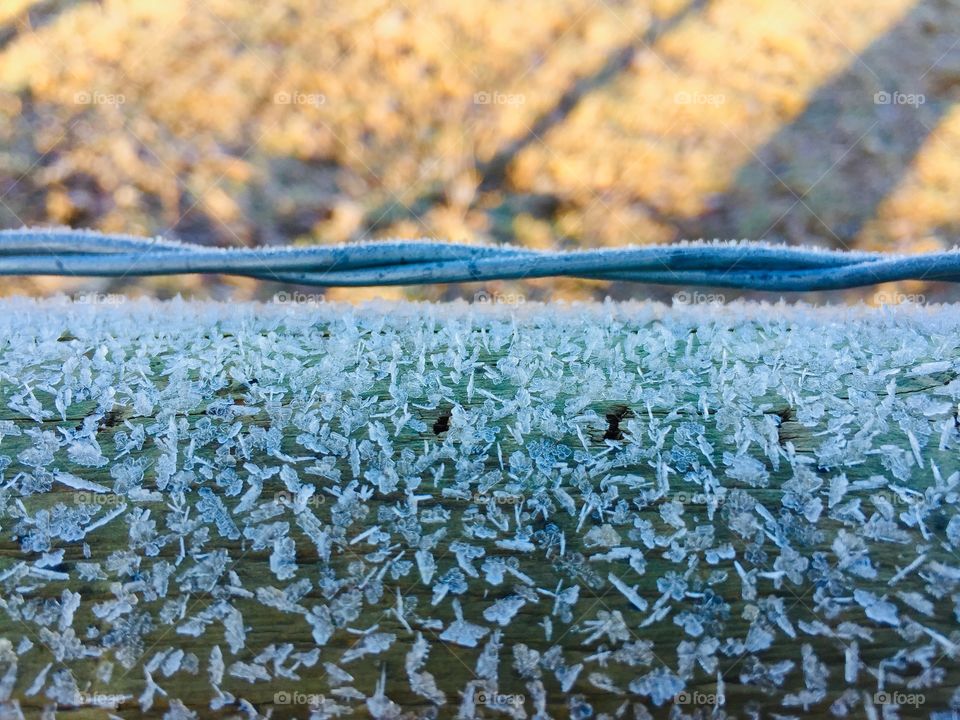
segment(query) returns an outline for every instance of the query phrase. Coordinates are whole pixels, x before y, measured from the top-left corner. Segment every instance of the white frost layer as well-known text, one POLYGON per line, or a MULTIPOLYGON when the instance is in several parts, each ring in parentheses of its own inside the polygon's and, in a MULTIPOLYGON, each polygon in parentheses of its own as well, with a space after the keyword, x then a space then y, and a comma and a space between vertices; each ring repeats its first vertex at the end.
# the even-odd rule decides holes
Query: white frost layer
POLYGON ((413 695, 441 708, 440 716, 528 716, 544 704, 562 704, 576 718, 674 702, 719 707, 730 683, 780 712, 886 716, 875 693, 928 693, 925 712, 956 706, 960 608, 958 406, 960 398, 960 313, 953 307, 839 308, 747 304, 669 308, 655 304, 481 306, 404 304, 295 306, 141 301, 108 307, 17 299, 0 301, 0 477, 3 538, 21 549, 0 568, 0 699, 12 714, 24 697, 39 694, 51 703, 110 705, 88 688, 109 686, 114 662, 140 681, 135 695, 142 710, 163 703, 172 719, 194 712, 175 699, 179 673, 210 678, 209 704, 262 714, 242 697, 256 683, 313 696, 313 717, 401 715, 396 698, 413 695), (446 643, 473 674, 466 687, 449 685, 450 658, 446 643), (299 640, 253 632, 254 612, 299 640), (192 652, 191 641, 203 635, 214 651, 192 652), (320 677, 321 687, 297 685, 298 677, 320 677), (584 650, 564 656, 574 636, 584 650), (40 674, 17 674, 29 662, 40 674), (95 599, 75 590, 96 587, 95 599))

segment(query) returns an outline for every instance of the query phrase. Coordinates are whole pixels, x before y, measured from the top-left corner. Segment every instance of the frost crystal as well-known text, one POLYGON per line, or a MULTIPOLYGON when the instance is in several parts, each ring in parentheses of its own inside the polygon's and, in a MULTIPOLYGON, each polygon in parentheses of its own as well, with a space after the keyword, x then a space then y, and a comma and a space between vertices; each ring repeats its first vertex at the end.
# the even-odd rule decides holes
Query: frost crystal
POLYGON ((509 624, 516 614, 527 602, 523 597, 512 596, 497 601, 483 612, 483 617, 489 622, 495 622, 501 626, 505 626, 509 624))
POLYGON ((649 696, 654 705, 660 706, 672 699, 683 690, 685 684, 680 678, 665 669, 657 669, 642 677, 632 681, 629 687, 630 691, 643 695, 649 696))
POLYGON ((440 636, 441 640, 466 647, 475 647, 480 639, 486 635, 489 631, 481 626, 469 622, 464 620, 462 610, 459 603, 454 601, 454 609, 456 614, 456 618, 444 631, 440 636))

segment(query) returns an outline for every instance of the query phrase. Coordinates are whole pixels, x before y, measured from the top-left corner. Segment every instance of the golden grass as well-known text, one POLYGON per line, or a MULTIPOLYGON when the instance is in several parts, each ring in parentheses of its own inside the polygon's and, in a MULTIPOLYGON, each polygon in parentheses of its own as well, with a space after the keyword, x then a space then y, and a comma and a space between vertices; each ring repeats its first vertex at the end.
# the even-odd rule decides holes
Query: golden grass
MULTIPOLYGON (((858 176, 841 164, 836 178, 814 185, 853 144, 836 135, 846 122, 874 113, 872 68, 861 68, 864 52, 906 23, 952 31, 959 6, 950 1, 916 14, 917 0, 716 0, 670 24, 687 3, 671 0, 634 3, 585 0, 532 0, 519 6, 500 0, 451 3, 428 0, 407 3, 221 0, 59 2, 32 31, 21 22, 31 1, 4 2, 0 22, 14 32, 0 56, 0 224, 59 223, 225 244, 340 241, 385 236, 436 236, 468 241, 503 240, 536 247, 668 242, 693 232, 757 233, 789 241, 881 247, 950 244, 958 222, 960 118, 955 111, 936 119, 916 155, 885 145, 880 130, 865 132, 855 149, 901 175, 849 235, 844 213, 861 201, 858 176), (836 83, 837 120, 818 133, 815 117, 799 139, 783 134, 809 111, 811 97, 836 83), (807 203, 818 221, 789 209, 810 188, 807 203), (626 60, 606 77, 590 80, 619 56, 626 60), (835 155, 811 153, 807 145, 829 146, 837 143, 835 155), (669 24, 651 43, 649 35, 664 20, 669 24), (846 77, 858 90, 844 92, 846 77), (757 178, 741 177, 752 166, 757 178)), ((883 59, 879 74, 906 90, 920 87, 945 104, 955 91, 958 52, 948 53, 919 79, 908 54, 925 52, 911 44, 883 59)), ((555 285, 585 296, 606 292, 601 284, 572 282, 555 285)))

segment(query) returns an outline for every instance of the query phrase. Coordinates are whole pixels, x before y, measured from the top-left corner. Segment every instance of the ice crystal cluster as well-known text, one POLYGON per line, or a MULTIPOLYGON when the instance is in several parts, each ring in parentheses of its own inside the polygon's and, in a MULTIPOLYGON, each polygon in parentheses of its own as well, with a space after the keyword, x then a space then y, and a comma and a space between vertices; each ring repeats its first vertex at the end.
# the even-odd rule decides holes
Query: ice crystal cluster
POLYGON ((949 717, 960 708, 960 514, 960 314, 951 308, 823 309, 784 305, 669 308, 653 304, 473 307, 464 304, 306 307, 131 302, 109 308, 10 299, 0 304, 0 717, 18 717, 88 706, 107 716, 208 717, 540 718, 755 717, 949 717))

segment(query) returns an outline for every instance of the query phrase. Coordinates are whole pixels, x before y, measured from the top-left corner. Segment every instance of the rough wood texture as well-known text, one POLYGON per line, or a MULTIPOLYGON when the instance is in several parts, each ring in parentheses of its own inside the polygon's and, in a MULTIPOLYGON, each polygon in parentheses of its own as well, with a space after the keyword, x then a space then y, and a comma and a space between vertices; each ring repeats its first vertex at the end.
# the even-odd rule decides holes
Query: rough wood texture
POLYGON ((114 307, 6 301, 0 307, 0 510, 0 694, 10 717, 52 708, 65 717, 440 717, 594 717, 802 715, 873 717, 928 715, 957 704, 960 587, 957 400, 960 395, 960 321, 953 309, 831 310, 760 306, 670 308, 642 305, 501 308, 419 305, 364 308, 133 304, 114 307))

